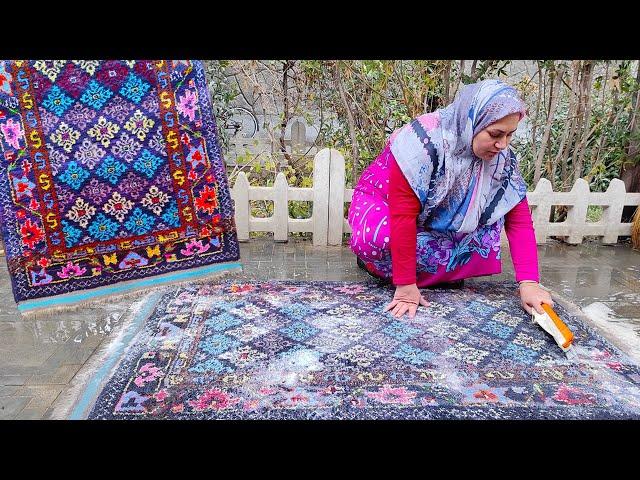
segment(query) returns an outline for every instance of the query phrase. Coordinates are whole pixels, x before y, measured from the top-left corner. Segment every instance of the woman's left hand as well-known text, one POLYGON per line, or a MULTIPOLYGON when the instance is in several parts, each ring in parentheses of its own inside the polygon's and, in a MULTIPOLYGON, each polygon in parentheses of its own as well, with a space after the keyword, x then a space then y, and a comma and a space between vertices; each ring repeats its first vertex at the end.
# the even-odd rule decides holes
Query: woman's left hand
POLYGON ((523 307, 527 313, 532 314, 532 308, 541 314, 545 313, 541 306, 543 302, 553 307, 554 303, 549 292, 541 287, 538 283, 530 283, 526 282, 519 285, 521 301, 523 307))

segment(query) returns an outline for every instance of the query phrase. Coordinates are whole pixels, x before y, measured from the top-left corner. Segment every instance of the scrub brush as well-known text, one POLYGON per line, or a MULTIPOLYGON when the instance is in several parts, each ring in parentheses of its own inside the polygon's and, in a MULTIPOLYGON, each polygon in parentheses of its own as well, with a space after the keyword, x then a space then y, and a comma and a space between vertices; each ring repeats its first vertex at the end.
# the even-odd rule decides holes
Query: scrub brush
POLYGON ((532 319, 534 323, 536 323, 552 336, 560 348, 566 353, 571 348, 574 336, 565 323, 561 320, 553 309, 547 304, 542 303, 542 307, 545 312, 544 314, 538 314, 534 308, 532 311, 532 319))

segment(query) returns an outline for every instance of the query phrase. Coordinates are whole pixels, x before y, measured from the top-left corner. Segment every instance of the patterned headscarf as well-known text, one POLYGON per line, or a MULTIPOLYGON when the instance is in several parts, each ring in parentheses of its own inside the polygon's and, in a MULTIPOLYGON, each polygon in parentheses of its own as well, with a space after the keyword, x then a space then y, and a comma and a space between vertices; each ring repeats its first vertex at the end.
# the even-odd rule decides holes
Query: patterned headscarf
POLYGON ((497 80, 486 80, 465 86, 453 102, 445 108, 418 117, 392 134, 390 148, 400 168, 421 202, 424 210, 418 220, 428 228, 468 233, 473 231, 480 225, 490 225, 499 220, 526 196, 526 185, 518 170, 518 162, 514 152, 508 146, 489 161, 482 160, 473 153, 472 144, 474 136, 489 125, 513 113, 520 113, 520 119, 526 114, 526 109, 515 88, 497 80))

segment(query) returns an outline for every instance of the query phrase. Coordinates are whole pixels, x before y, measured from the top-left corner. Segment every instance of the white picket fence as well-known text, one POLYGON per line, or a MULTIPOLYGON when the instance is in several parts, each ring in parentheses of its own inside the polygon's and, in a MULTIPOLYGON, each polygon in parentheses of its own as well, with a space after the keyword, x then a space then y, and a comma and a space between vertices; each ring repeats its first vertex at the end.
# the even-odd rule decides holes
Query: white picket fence
MULTIPOLYGON (((231 193, 235 208, 235 217, 238 239, 242 241, 248 241, 250 232, 272 232, 276 241, 287 241, 289 232, 312 232, 314 245, 339 245, 342 240, 342 224, 339 229, 330 227, 329 217, 330 199, 334 200, 338 193, 342 196, 344 192, 344 158, 336 149, 323 149, 314 156, 313 188, 301 188, 289 187, 285 175, 281 172, 277 174, 273 187, 260 187, 250 186, 246 175, 243 171, 238 174, 231 193), (294 219, 289 217, 288 208, 288 201, 313 201, 312 216, 307 219, 294 219), (250 200, 264 200, 273 201, 273 216, 266 218, 255 218, 250 213, 250 200), (342 169, 342 182, 336 171, 342 169)), ((338 204, 332 200, 332 206, 335 210, 338 204)), ((339 204, 343 207, 344 203, 339 204)))
MULTIPOLYGON (((352 200, 353 190, 345 187, 345 162, 341 152, 326 148, 319 151, 314 158, 313 188, 294 188, 289 186, 283 173, 278 173, 273 187, 251 187, 244 172, 239 173, 231 192, 235 207, 235 218, 239 241, 248 241, 252 232, 272 232, 276 241, 287 241, 289 232, 312 232, 314 245, 342 245, 343 233, 350 233, 351 229, 344 215, 344 204, 352 200), (288 216, 288 201, 313 201, 312 216, 307 219, 293 219, 288 216), (269 200, 274 202, 274 214, 267 218, 257 218, 250 215, 250 200, 269 200)), ((578 179, 570 192, 553 192, 551 183, 546 179, 541 179, 536 186, 535 190, 526 194, 531 207, 537 244, 544 244, 550 236, 563 237, 569 244, 580 244, 586 235, 600 237, 604 244, 615 244, 620 236, 628 236, 631 232, 631 223, 621 223, 623 206, 640 206, 640 193, 626 193, 624 183, 618 179, 612 180, 606 192, 590 192, 588 183, 582 179, 578 179), (566 220, 562 222, 549 222, 552 205, 565 205, 569 207, 566 220), (598 222, 587 222, 588 205, 598 205, 604 207, 602 216, 598 222)))

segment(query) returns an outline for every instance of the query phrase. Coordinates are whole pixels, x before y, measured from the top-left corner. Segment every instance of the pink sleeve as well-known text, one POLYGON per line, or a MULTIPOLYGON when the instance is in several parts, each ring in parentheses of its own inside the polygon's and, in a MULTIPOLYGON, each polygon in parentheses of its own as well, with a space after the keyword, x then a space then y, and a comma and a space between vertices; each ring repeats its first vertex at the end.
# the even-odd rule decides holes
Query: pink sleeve
POLYGON ((515 273, 516 281, 529 280, 539 281, 538 259, 534 228, 528 202, 526 197, 505 215, 505 232, 509 242, 509 246, 515 273))
POLYGON ((421 210, 420 202, 392 155, 389 164, 391 170, 390 174, 389 195, 388 199, 390 211, 390 244, 392 267, 392 277, 394 285, 408 285, 416 283, 416 264, 417 230, 416 220, 421 210))

